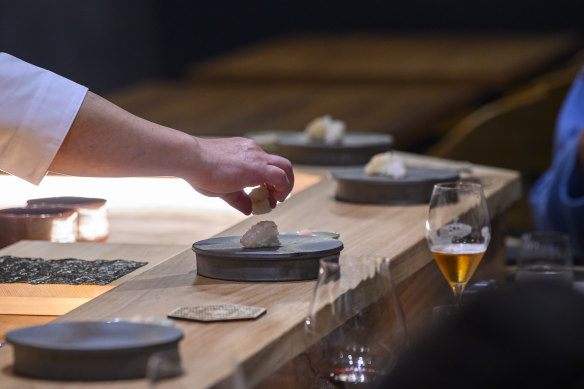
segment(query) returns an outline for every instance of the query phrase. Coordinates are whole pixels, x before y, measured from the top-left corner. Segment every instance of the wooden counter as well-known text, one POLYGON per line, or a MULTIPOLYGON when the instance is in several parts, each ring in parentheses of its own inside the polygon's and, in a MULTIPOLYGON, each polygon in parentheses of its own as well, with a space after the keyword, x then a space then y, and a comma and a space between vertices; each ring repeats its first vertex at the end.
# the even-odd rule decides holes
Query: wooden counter
MULTIPOLYGON (((303 323, 316 281, 248 283, 219 281, 197 276, 194 253, 188 250, 170 258, 58 319, 56 321, 99 320, 140 315, 163 317, 177 306, 230 303, 260 306, 267 308, 267 313, 255 321, 212 323, 176 321, 185 334, 180 349, 185 375, 163 382, 161 387, 204 388, 218 386, 235 387, 241 377, 247 385, 268 382, 264 387, 285 384, 286 378, 271 375, 310 345, 305 335, 303 323)), ((379 254, 391 259, 393 273, 410 327, 418 327, 425 314, 443 293, 449 294, 450 290, 434 264, 424 238, 424 223, 427 213, 427 205, 403 206, 361 205, 333 201, 335 183, 326 177, 320 182, 290 198, 268 216, 279 225, 280 231, 293 231, 303 228, 339 231, 345 247, 341 261, 349 260, 354 255, 379 254)), ((516 172, 476 166, 472 173, 484 179, 489 208, 494 219, 520 196, 519 176, 516 172)), ((145 380, 88 384, 52 382, 15 377, 11 372, 12 351, 10 346, 0 348, 0 386, 15 388, 89 387, 140 388, 146 384, 145 380)), ((251 217, 219 235, 239 235, 252 224, 267 217, 251 217)), ((406 156, 410 162, 457 168, 459 164, 422 157, 406 156)), ((38 247, 19 254, 42 255, 43 250, 38 247)), ((491 266, 488 261, 478 268, 491 266)), ((10 246, 2 252, 10 254, 10 246)))

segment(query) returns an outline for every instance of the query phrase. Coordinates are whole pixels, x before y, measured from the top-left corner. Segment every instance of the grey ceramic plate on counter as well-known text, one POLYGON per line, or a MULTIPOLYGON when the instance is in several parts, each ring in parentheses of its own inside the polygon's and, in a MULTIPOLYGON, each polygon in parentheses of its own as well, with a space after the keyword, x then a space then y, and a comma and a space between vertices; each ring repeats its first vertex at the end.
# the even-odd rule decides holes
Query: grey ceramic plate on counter
POLYGON ((454 181, 458 178, 458 173, 452 170, 438 169, 424 167, 408 166, 405 178, 394 178, 376 175, 372 176, 366 174, 363 167, 343 169, 334 171, 330 174, 338 182, 335 197, 339 200, 360 203, 385 204, 414 204, 425 203, 429 201, 434 185, 439 182, 454 181))
POLYGON ((327 144, 322 141, 309 140, 303 132, 285 131, 263 131, 245 135, 260 142, 268 142, 269 150, 288 159, 294 163, 301 164, 327 166, 345 166, 366 164, 373 155, 391 150, 395 141, 391 135, 379 133, 346 132, 340 144, 327 144))
POLYGON ((178 361, 178 343, 183 337, 182 331, 173 327, 139 323, 119 322, 112 323, 97 321, 93 322, 71 322, 55 323, 18 329, 6 334, 6 341, 14 346, 14 372, 22 376, 59 380, 76 380, 85 381, 145 378, 148 359, 152 354, 160 352, 175 353, 178 361))
MULTIPOLYGON (((299 235, 314 236, 316 236, 324 238, 339 239, 341 233, 329 231, 322 231, 306 230, 304 234, 302 231, 298 231, 293 234, 299 235)), ((288 234, 290 233, 285 233, 288 234)))
POLYGON ((298 234, 279 234, 278 238, 281 243, 280 247, 251 249, 243 247, 240 242, 241 236, 216 237, 194 243, 192 249, 196 253, 197 273, 203 276, 211 278, 234 281, 293 281, 313 279, 318 278, 319 262, 321 258, 340 255, 343 245, 340 241, 326 237, 296 235, 298 234))
POLYGON ((295 131, 279 130, 267 130, 265 131, 258 131, 246 133, 245 137, 255 140, 266 152, 274 154, 278 154, 278 137, 296 133, 295 131))

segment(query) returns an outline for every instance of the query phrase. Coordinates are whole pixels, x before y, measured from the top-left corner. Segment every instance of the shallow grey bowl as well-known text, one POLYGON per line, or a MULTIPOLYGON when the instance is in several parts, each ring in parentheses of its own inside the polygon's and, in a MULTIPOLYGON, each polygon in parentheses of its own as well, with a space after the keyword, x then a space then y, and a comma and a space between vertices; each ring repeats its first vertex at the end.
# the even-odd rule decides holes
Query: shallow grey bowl
POLYGON ((280 247, 254 249, 244 248, 240 242, 241 236, 233 236, 212 238, 194 243, 192 249, 196 253, 197 273, 205 277, 233 281, 294 281, 316 279, 318 275, 320 258, 329 257, 339 257, 343 244, 338 240, 317 236, 309 236, 281 233, 278 237, 281 243, 280 247))
POLYGON ((312 141, 307 139, 304 133, 299 132, 292 134, 285 134, 278 136, 277 147, 278 154, 297 164, 338 166, 344 166, 365 164, 373 155, 391 150, 394 142, 392 135, 377 133, 369 133, 349 132, 344 135, 342 143, 334 145, 330 145, 320 141, 312 141))
POLYGON ((336 198, 340 200, 359 203, 366 203, 396 205, 401 205, 427 203, 430 199, 433 187, 437 183, 447 181, 455 181, 458 177, 458 172, 450 170, 409 166, 406 177, 397 179, 385 176, 369 176, 364 171, 364 167, 350 168, 334 171, 330 174, 337 181, 336 198))
POLYGON ((327 144, 322 141, 309 140, 303 131, 265 131, 246 134, 246 136, 257 140, 264 148, 268 147, 269 152, 283 156, 294 163, 301 164, 325 166, 345 166, 366 164, 373 155, 391 150, 395 141, 391 135, 381 133, 347 132, 343 137, 342 144, 327 144))
POLYGON ((164 352, 175 356, 174 360, 178 360, 178 343, 183 337, 182 331, 177 328, 143 323, 117 322, 112 323, 97 321, 95 322, 67 322, 28 327, 12 331, 6 334, 6 340, 14 347, 14 362, 13 369, 15 374, 42 379, 86 381, 132 379, 145 377, 148 359, 155 353, 164 352))

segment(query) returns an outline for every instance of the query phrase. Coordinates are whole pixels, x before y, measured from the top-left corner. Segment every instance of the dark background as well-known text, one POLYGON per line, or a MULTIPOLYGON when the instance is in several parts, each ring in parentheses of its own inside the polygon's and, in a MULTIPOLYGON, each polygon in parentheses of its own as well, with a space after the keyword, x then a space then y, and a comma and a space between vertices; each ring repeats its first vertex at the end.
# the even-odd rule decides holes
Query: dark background
POLYGON ((106 93, 145 79, 182 77, 188 65, 248 44, 295 32, 343 32, 358 31, 383 32, 452 31, 464 34, 488 31, 569 31, 584 32, 584 0, 537 1, 517 0, 490 0, 466 1, 458 0, 352 1, 344 0, 330 1, 290 0, 272 1, 229 1, 221 0, 193 1, 167 0, 0 0, 0 50, 65 76, 87 86, 97 93, 106 93))

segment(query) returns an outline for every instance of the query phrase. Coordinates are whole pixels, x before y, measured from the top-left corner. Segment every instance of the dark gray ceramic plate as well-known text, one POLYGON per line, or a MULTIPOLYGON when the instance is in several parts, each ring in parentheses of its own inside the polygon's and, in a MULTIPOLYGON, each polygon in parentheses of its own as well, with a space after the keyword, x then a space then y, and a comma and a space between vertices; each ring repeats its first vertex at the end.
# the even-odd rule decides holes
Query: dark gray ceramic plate
POLYGON ((384 176, 369 176, 364 171, 364 167, 352 168, 333 171, 331 175, 337 182, 336 199, 345 201, 361 203, 388 204, 416 204, 429 202, 434 184, 447 181, 455 181, 458 177, 458 172, 450 170, 408 166, 406 177, 398 179, 384 176))
POLYGON ((321 258, 333 256, 338 257, 343 247, 342 242, 325 237, 311 236, 305 236, 294 234, 279 234, 281 246, 272 248, 252 249, 244 248, 240 242, 241 236, 233 236, 212 238, 194 243, 192 248, 196 255, 198 274, 211 278, 234 281, 293 281, 313 279, 318 278, 319 262, 321 258))
POLYGON ((284 135, 292 134, 296 133, 295 131, 279 130, 268 130, 264 131, 259 131, 246 133, 245 136, 246 137, 257 141, 258 143, 266 152, 274 154, 278 154, 278 144, 277 146, 278 137, 284 135))
POLYGON ((112 323, 96 321, 97 322, 67 322, 28 327, 12 331, 6 334, 6 340, 14 346, 14 372, 20 375, 45 379, 90 381, 140 378, 145 376, 148 359, 152 354, 163 351, 175 355, 178 362, 178 343, 183 337, 182 331, 177 328, 143 323, 117 322, 112 323))
MULTIPOLYGON (((387 134, 375 133, 348 132, 344 135, 342 143, 335 145, 330 145, 320 141, 309 140, 303 132, 283 131, 274 131, 276 142, 270 146, 271 151, 288 159, 293 163, 313 165, 345 166, 365 164, 373 155, 391 150, 394 142, 393 136, 387 134)), ((247 134, 251 139, 265 139, 271 132, 264 131, 247 134)))

